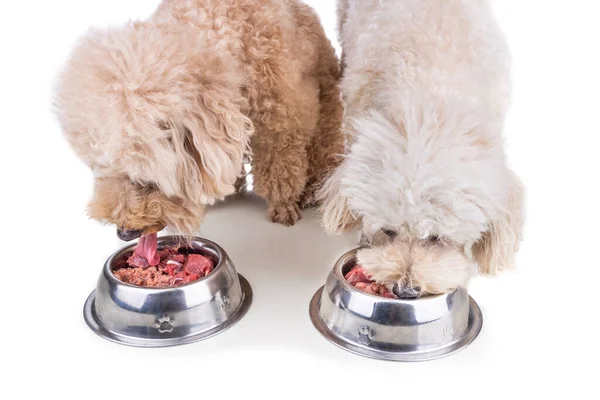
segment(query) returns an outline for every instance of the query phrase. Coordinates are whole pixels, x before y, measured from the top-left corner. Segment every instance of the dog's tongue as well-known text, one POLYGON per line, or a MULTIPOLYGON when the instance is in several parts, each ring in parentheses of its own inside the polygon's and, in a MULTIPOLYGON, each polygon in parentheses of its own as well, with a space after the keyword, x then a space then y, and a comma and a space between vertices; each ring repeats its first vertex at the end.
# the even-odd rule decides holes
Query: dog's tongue
POLYGON ((157 266, 160 262, 160 257, 157 253, 157 234, 153 233, 148 235, 142 236, 139 240, 135 249, 134 253, 146 259, 151 266, 157 266))

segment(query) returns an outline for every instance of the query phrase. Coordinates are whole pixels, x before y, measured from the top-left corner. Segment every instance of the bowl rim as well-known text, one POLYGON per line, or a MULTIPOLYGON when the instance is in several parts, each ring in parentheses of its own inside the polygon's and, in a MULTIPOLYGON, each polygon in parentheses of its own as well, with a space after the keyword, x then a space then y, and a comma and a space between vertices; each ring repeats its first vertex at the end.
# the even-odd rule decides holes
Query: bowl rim
MULTIPOLYGON (((338 259, 334 265, 334 275, 337 280, 340 281, 347 290, 351 290, 365 296, 376 299, 381 302, 389 302, 411 304, 417 301, 422 302, 436 299, 447 295, 449 293, 435 294, 429 294, 412 299, 388 298, 371 294, 360 290, 348 283, 342 271, 343 267, 352 261, 357 265, 357 254, 361 249, 365 249, 365 247, 359 247, 346 252, 340 257, 338 259)), ((456 289, 451 292, 450 293, 456 292, 456 289)))
POLYGON ((165 236, 159 236, 157 239, 159 250, 161 247, 161 242, 167 242, 171 243, 179 241, 183 243, 198 243, 215 251, 218 258, 217 266, 207 275, 195 281, 182 285, 171 287, 163 287, 159 288, 155 287, 136 286, 122 281, 113 274, 112 263, 119 257, 128 252, 132 252, 138 242, 129 244, 117 250, 108 257, 103 266, 103 272, 107 279, 111 280, 115 284, 142 291, 146 290, 156 292, 166 292, 175 290, 201 283, 209 279, 219 271, 225 263, 228 258, 227 254, 223 248, 215 242, 208 239, 196 236, 191 237, 187 237, 179 235, 167 235, 165 236))

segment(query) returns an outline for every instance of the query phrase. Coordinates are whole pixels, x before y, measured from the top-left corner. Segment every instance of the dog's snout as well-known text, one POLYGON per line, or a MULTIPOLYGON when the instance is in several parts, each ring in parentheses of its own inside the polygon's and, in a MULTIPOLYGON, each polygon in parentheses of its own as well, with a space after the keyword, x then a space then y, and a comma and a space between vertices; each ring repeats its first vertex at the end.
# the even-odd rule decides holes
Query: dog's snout
POLYGON ((414 299, 420 296, 421 289, 419 286, 411 287, 413 286, 395 284, 392 289, 392 292, 401 299, 414 299))
POLYGON ((117 229, 117 234, 120 239, 124 241, 131 241, 135 239, 137 239, 142 236, 142 231, 140 230, 127 230, 117 229))

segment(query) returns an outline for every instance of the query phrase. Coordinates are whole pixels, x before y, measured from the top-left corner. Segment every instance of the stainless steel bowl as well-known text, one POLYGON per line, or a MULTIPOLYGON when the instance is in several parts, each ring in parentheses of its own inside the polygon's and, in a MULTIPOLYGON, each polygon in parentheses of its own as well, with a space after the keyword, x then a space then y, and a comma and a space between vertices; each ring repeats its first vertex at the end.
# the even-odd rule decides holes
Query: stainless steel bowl
POLYGON ((157 239, 159 248, 183 244, 193 252, 200 253, 212 259, 216 266, 211 274, 192 283, 174 288, 146 288, 129 285, 117 279, 112 272, 116 267, 124 264, 136 245, 128 246, 114 253, 106 262, 97 284, 97 288, 88 298, 84 308, 84 318, 91 329, 99 335, 109 340, 122 344, 141 347, 162 347, 186 344, 208 338, 225 330, 240 320, 250 307, 252 300, 252 290, 245 278, 237 274, 233 264, 223 249, 209 240, 198 238, 188 241, 176 236, 168 236, 157 239))
POLYGON ((452 354, 464 348, 476 338, 482 327, 482 315, 478 306, 463 288, 447 294, 427 296, 412 300, 387 299, 364 293, 354 288, 345 280, 344 275, 356 265, 356 250, 352 250, 341 257, 328 277, 325 286, 319 289, 312 299, 310 305, 310 317, 317 330, 327 339, 339 347, 359 355, 388 361, 422 361, 434 359, 452 354))

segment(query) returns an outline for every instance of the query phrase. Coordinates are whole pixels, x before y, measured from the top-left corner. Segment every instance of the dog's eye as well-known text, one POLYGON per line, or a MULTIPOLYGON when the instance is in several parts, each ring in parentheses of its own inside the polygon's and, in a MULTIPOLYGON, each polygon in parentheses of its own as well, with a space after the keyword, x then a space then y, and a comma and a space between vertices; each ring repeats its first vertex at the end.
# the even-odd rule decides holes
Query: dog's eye
POLYGON ((382 229, 382 232, 391 239, 393 239, 397 236, 397 232, 393 230, 387 229, 382 229))
POLYGON ((168 123, 164 121, 159 121, 158 123, 158 127, 162 130, 164 131, 169 130, 171 129, 171 125, 168 123))
POLYGON ((427 240, 428 241, 432 243, 438 243, 440 242, 440 238, 438 236, 434 235, 433 236, 429 236, 427 240))

